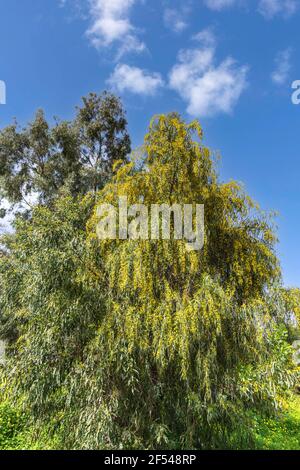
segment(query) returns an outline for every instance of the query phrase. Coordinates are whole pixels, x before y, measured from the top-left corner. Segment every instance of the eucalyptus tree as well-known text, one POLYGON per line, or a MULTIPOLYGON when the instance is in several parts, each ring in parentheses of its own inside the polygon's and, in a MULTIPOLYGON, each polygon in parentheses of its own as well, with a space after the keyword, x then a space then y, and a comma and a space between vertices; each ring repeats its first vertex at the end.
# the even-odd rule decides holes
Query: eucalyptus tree
MULTIPOLYGON (((72 121, 56 120, 55 125, 50 125, 42 110, 38 110, 34 119, 25 128, 20 128, 16 122, 0 131, 0 197, 8 202, 11 208, 23 208, 30 212, 36 203, 49 205, 58 197, 63 194, 69 194, 73 196, 83 195, 90 191, 95 192, 103 187, 112 174, 112 168, 115 160, 126 160, 130 150, 130 138, 128 133, 125 112, 119 99, 110 93, 105 92, 100 95, 93 93, 83 98, 83 105, 77 108, 76 115, 72 121)), ((2 213, 3 217, 5 213, 4 207, 2 213)))

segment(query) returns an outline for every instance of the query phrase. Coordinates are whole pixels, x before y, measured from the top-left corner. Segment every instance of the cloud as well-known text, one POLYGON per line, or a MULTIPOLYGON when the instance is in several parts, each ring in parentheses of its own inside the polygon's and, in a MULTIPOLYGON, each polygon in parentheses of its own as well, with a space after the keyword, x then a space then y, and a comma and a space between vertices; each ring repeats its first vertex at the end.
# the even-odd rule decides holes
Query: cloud
POLYGON ((211 28, 207 28, 199 32, 192 37, 193 40, 197 41, 203 45, 208 47, 209 45, 212 50, 215 50, 216 44, 216 38, 214 33, 212 29, 211 28))
POLYGON ((230 57, 228 57, 218 65, 215 64, 216 42, 211 30, 204 30, 194 38, 199 39, 200 43, 198 48, 183 50, 179 53, 178 62, 171 71, 169 78, 169 86, 176 91, 187 104, 187 112, 191 115, 197 117, 210 117, 222 113, 230 114, 247 85, 247 66, 238 66, 235 60, 230 57))
POLYGON ((236 0, 204 0, 205 5, 209 8, 216 11, 220 11, 228 7, 233 6, 236 2, 236 0))
MULTIPOLYGON (((270 19, 277 15, 282 15, 286 17, 292 16, 296 11, 299 5, 299 0, 257 0, 258 10, 265 18, 270 19)), ((212 10, 216 11, 220 11, 232 6, 239 5, 247 5, 247 0, 203 0, 205 5, 212 10)), ((248 3, 254 3, 252 0, 248 3)))
POLYGON ((274 83, 279 85, 283 85, 288 79, 289 73, 291 69, 291 56, 292 52, 290 47, 278 53, 275 60, 276 68, 271 75, 271 78, 274 83))
POLYGON ((166 27, 177 33, 179 33, 186 29, 188 25, 186 21, 186 17, 187 11, 181 10, 183 11, 180 11, 176 9, 166 8, 164 12, 164 23, 166 27))
POLYGON ((268 19, 272 19, 275 15, 282 15, 286 17, 293 15, 296 11, 299 5, 298 0, 260 0, 258 9, 261 14, 268 19))
POLYGON ((159 89, 164 86, 164 81, 159 73, 151 72, 137 67, 131 66, 124 64, 118 64, 110 77, 108 81, 109 85, 110 85, 120 93, 127 91, 135 94, 152 96, 156 94, 159 89))
POLYGON ((91 25, 87 32, 92 44, 98 49, 116 44, 119 46, 119 57, 127 52, 142 52, 145 48, 145 44, 139 40, 136 30, 130 20, 130 12, 132 8, 137 2, 137 0, 89 0, 90 4, 89 13, 91 20, 91 25))

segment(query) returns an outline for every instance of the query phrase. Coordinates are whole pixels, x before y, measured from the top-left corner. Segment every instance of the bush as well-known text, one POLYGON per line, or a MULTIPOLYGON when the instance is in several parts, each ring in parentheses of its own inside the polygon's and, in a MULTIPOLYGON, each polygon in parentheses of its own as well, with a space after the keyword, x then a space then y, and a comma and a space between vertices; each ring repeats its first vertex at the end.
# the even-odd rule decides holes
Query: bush
POLYGON ((261 416, 255 416, 254 420, 255 444, 257 449, 272 450, 300 450, 300 400, 299 396, 294 396, 289 399, 286 405, 283 412, 279 413, 275 417, 261 416))
POLYGON ((26 418, 24 414, 17 409, 12 407, 9 403, 5 402, 0 404, 0 449, 2 450, 15 449, 22 448, 24 437, 24 432, 26 428, 26 418))

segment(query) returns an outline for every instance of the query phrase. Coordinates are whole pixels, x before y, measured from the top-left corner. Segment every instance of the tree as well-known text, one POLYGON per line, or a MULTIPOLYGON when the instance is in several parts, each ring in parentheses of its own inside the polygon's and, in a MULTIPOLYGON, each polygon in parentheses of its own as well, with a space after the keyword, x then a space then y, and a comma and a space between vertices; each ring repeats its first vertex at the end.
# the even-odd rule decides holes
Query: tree
POLYGON ((202 143, 202 131, 197 121, 186 125, 178 115, 173 114, 153 119, 142 150, 143 168, 137 172, 134 162, 116 164, 113 180, 98 193, 97 202, 88 194, 81 202, 66 198, 57 199, 53 208, 37 207, 31 221, 18 220, 16 235, 8 240, 11 255, 0 262, 0 279, 1 335, 10 339, 9 355, 15 367, 8 366, 6 380, 15 396, 22 396, 36 423, 49 423, 61 432, 62 448, 156 448, 207 448, 236 447, 251 441, 251 410, 271 412, 278 408, 282 396, 295 379, 290 349, 285 340, 284 320, 286 303, 281 301, 280 272, 274 250, 275 238, 271 223, 237 184, 219 182, 210 152, 202 143), (187 251, 184 240, 98 240, 96 233, 98 204, 115 203, 126 194, 129 203, 137 203, 142 195, 144 204, 163 203, 203 203, 205 207, 205 245, 202 251, 187 251))
POLYGON ((83 195, 90 191, 96 191, 102 188, 106 181, 111 177, 113 164, 116 159, 126 160, 130 150, 130 140, 127 130, 127 124, 124 111, 120 100, 112 94, 105 92, 101 95, 92 93, 83 99, 83 106, 77 109, 77 113, 73 121, 57 121, 53 128, 49 125, 42 110, 37 112, 34 120, 26 127, 20 130, 16 122, 0 132, 0 190, 1 198, 7 200, 13 209, 21 205, 31 212, 35 200, 42 204, 51 204, 55 198, 64 193, 74 196, 83 195))

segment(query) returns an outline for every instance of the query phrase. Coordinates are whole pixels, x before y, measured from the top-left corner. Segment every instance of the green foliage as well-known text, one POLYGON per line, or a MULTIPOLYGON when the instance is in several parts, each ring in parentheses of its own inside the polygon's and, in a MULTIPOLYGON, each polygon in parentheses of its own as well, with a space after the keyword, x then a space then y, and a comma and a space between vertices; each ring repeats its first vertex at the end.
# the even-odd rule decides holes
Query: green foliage
POLYGON ((300 289, 290 289, 286 291, 286 297, 287 307, 289 311, 289 312, 293 313, 296 320, 299 326, 300 322, 300 289))
MULTIPOLYGON (((48 123, 42 110, 37 112, 34 120, 22 130, 16 123, 0 131, 0 195, 1 199, 5 198, 10 204, 12 208, 22 208, 31 213, 34 198, 38 197, 39 203, 49 204, 60 195, 66 193, 75 196, 100 189, 111 176, 115 160, 125 160, 130 151, 130 140, 127 130, 127 124, 124 111, 120 100, 113 95, 105 92, 101 96, 92 93, 83 99, 83 106, 77 109, 77 113, 73 121, 57 121, 53 127, 48 123)), ((2 216, 6 214, 3 208, 2 216)))
POLYGON ((7 403, 0 403, 0 450, 17 449, 22 445, 22 434, 24 430, 26 421, 24 415, 19 411, 13 408, 7 403))
POLYGON ((37 432, 37 430, 30 423, 29 415, 22 410, 19 405, 14 405, 8 401, 0 402, 0 450, 50 450, 59 448, 59 440, 58 435, 53 436, 53 432, 49 432, 50 426, 46 425, 37 432))
POLYGON ((233 448, 251 445, 251 411, 271 413, 279 408, 285 391, 294 384, 296 374, 283 325, 287 310, 284 293, 280 286, 280 271, 274 249, 275 240, 272 223, 235 182, 222 183, 218 180, 210 151, 202 144, 202 131, 198 123, 185 124, 177 115, 159 116, 152 122, 139 156, 143 163, 139 172, 133 163, 120 163, 112 180, 98 193, 96 206, 93 194, 78 200, 68 197, 58 199, 52 207, 36 207, 30 221, 18 220, 15 234, 5 239, 8 255, 1 258, 0 269, 1 336, 9 341, 6 377, 11 393, 22 397, 37 427, 50 423, 54 433, 59 433, 63 448, 99 449, 132 448, 233 448), (187 252, 184 240, 108 240, 100 242, 96 237, 97 203, 116 203, 120 195, 127 195, 129 203, 136 203, 142 195, 144 204, 163 203, 203 203, 205 207, 205 245, 202 251, 187 252))
POLYGON ((288 402, 283 412, 279 413, 274 417, 262 416, 255 416, 254 420, 255 442, 256 449, 267 450, 300 450, 300 396, 293 396, 288 402))

